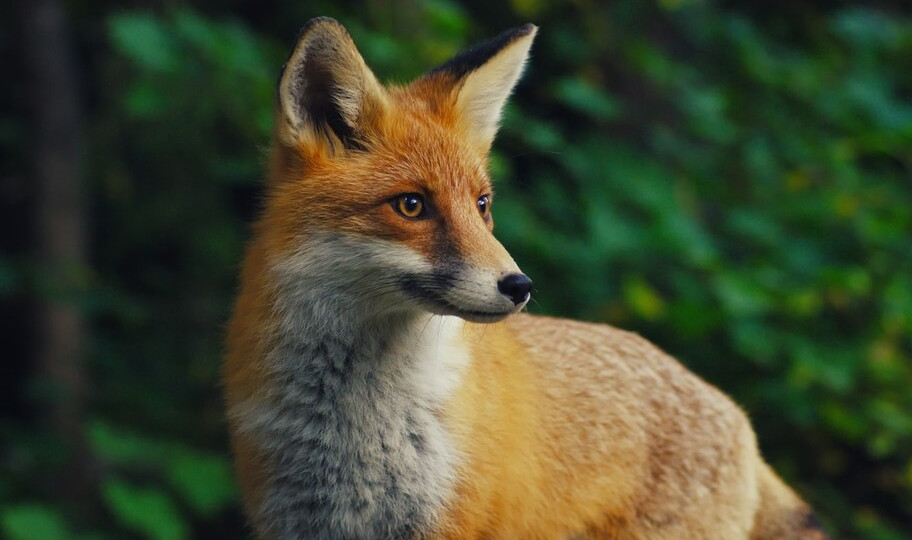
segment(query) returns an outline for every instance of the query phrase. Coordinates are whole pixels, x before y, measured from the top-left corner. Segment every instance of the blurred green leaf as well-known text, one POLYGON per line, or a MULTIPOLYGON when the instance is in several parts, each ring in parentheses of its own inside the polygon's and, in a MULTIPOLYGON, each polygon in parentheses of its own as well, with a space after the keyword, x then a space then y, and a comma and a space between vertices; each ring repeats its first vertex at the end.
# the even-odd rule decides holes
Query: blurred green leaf
POLYGON ((187 525, 170 498, 162 491, 156 488, 142 488, 131 485, 117 478, 111 478, 102 484, 102 493, 109 510, 121 524, 151 540, 180 540, 188 537, 187 525))
POLYGON ((180 54, 174 36, 164 26, 159 18, 153 15, 144 13, 131 13, 125 12, 112 16, 109 20, 109 31, 113 44, 124 54, 128 56, 145 68, 154 71, 166 71, 176 68, 180 54))
POLYGON ((581 78, 562 78, 555 83, 553 93, 555 99, 578 112, 596 119, 604 121, 615 119, 620 115, 621 107, 617 100, 604 91, 597 88, 581 78))
POLYGON ((223 509, 229 504, 235 501, 237 496, 231 464, 223 457, 211 456, 187 451, 176 456, 169 466, 168 474, 172 484, 177 491, 196 512, 203 516, 210 516, 223 509))
POLYGON ((426 0, 422 3, 428 20, 428 24, 439 34, 454 36, 464 36, 466 33, 471 23, 464 9, 459 3, 449 0, 426 0))
POLYGON ((104 459, 115 463, 132 464, 152 464, 162 462, 171 450, 170 445, 158 439, 144 436, 118 429, 107 423, 99 421, 95 421, 90 424, 88 431, 88 439, 95 454, 104 459))
POLYGON ((631 276, 624 280, 623 292, 627 302, 634 312, 645 319, 650 320, 656 320, 662 317, 665 311, 665 303, 661 296, 640 276, 631 276))
POLYGON ((68 525, 59 511, 49 506, 34 504, 21 504, 0 509, 0 529, 3 533, 3 538, 10 540, 69 540, 75 538, 70 531, 68 525))

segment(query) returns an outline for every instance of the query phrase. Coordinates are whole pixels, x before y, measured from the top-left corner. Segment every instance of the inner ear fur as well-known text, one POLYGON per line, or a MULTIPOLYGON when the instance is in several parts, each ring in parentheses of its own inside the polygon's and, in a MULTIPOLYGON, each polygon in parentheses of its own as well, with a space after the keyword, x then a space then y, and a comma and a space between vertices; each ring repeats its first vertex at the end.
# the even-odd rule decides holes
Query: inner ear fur
POLYGON ((335 150, 358 147, 374 126, 385 109, 386 98, 384 89, 367 66, 346 29, 333 18, 321 17, 310 20, 300 31, 297 43, 283 69, 278 88, 278 120, 277 131, 279 140, 289 145, 319 146, 335 150))
POLYGON ((470 48, 427 73, 425 79, 441 81, 452 103, 457 121, 467 138, 484 153, 488 152, 498 130, 504 107, 523 71, 538 27, 532 24, 527 24, 504 32, 496 37, 470 48))

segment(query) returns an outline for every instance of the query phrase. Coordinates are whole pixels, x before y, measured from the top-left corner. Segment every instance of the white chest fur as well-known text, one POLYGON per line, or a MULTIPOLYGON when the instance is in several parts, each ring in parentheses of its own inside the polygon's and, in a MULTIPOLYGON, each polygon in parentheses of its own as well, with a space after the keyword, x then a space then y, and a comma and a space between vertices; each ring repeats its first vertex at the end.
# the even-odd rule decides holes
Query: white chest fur
POLYGON ((261 447, 270 465, 259 517, 278 539, 372 539, 421 537, 438 513, 451 490, 458 454, 438 414, 443 402, 458 384, 461 371, 468 361, 468 354, 457 338, 463 321, 450 317, 426 316, 404 320, 388 320, 376 327, 345 335, 287 334, 279 339, 268 360, 274 385, 267 398, 245 405, 238 415, 244 428, 261 447))

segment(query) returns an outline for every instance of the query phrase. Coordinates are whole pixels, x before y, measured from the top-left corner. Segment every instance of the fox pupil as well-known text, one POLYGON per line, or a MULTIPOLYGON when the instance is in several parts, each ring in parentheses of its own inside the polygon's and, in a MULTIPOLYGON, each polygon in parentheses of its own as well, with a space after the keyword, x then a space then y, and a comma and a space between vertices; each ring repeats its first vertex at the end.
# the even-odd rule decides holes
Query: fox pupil
POLYGON ((479 198, 477 202, 479 210, 482 216, 487 215, 489 208, 489 200, 488 196, 484 196, 479 198))
POLYGON ((396 198, 392 203, 393 206, 396 211, 403 216, 410 219, 419 219, 424 213, 424 202, 422 197, 417 194, 404 194, 396 198))

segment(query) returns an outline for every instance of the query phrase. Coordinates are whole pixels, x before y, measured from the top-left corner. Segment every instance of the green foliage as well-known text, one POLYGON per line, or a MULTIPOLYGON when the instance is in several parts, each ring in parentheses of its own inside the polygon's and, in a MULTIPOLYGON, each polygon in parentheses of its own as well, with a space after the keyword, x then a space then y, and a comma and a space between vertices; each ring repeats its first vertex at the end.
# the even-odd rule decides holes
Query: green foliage
POLYGON ((104 499, 111 513, 126 527, 143 533, 146 537, 154 539, 185 538, 188 519, 176 504, 180 501, 194 514, 204 519, 212 519, 236 502, 237 496, 232 469, 225 455, 202 451, 183 444, 116 428, 103 422, 93 422, 88 433, 90 444, 95 454, 117 470, 134 474, 141 473, 156 480, 155 487, 138 488, 126 483, 115 474, 107 476, 103 484, 104 499))
POLYGON ((153 540, 179 540, 187 538, 188 531, 171 499, 160 489, 137 487, 115 478, 104 481, 101 487, 103 496, 111 512, 119 522, 128 528, 140 533, 143 537, 153 540))
POLYGON ((169 468, 168 473, 169 479, 174 487, 185 499, 195 512, 204 517, 210 517, 230 504, 235 502, 237 494, 235 488, 233 473, 229 462, 222 457, 189 452, 179 454, 169 468))
POLYGON ((611 120, 619 115, 619 106, 613 98, 603 90, 594 87, 583 79, 569 78, 562 78, 557 80, 554 86, 553 96, 556 101, 565 105, 572 110, 589 116, 597 120, 611 120))
POLYGON ((69 540, 74 538, 65 520, 58 511, 46 506, 35 504, 24 504, 0 509, 0 529, 3 533, 3 537, 12 540, 69 540))
MULTIPOLYGON (((764 454, 813 505, 838 538, 906 539, 912 516, 912 170, 912 73, 912 14, 904 3, 761 3, 516 0, 508 3, 405 0, 393 11, 381 3, 289 3, 266 10, 252 1, 179 3, 144 11, 104 2, 75 19, 77 34, 92 58, 84 63, 91 124, 87 167, 95 233, 87 315, 92 322, 88 358, 93 388, 88 439, 99 468, 101 519, 44 500, 31 478, 63 461, 44 435, 18 425, 0 492, 0 531, 11 540, 71 538, 82 531, 99 530, 105 538, 239 538, 243 529, 226 448, 217 376, 224 322, 230 307, 248 222, 255 213, 272 122, 273 84, 298 27, 315 14, 333 15, 349 28, 368 62, 383 80, 406 81, 473 42, 530 19, 542 26, 527 74, 510 105, 490 165, 496 184, 495 231, 536 285, 532 311, 606 322, 643 333, 734 397, 752 415, 764 454), (101 37, 95 16, 103 5, 105 16, 101 37)), ((0 255, 0 295, 16 289, 39 273, 0 255)), ((0 139, 19 140, 22 129, 0 117, 0 139)))

